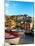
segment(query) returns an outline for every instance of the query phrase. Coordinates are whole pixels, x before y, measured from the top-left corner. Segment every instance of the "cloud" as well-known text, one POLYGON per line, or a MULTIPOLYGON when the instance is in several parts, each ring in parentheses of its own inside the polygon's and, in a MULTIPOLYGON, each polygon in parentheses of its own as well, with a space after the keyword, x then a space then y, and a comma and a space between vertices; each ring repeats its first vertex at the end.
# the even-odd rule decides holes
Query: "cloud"
POLYGON ((10 5, 7 3, 5 3, 5 6, 8 7, 10 5))

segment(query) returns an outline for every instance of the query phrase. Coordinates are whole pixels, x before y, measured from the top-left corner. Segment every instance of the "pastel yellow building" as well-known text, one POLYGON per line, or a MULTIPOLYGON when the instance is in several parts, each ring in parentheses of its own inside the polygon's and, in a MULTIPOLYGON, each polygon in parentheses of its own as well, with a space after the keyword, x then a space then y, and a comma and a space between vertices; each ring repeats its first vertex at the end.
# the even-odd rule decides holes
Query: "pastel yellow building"
POLYGON ((5 25, 6 27, 15 28, 16 26, 16 22, 9 17, 11 16, 6 16, 5 19, 5 25))

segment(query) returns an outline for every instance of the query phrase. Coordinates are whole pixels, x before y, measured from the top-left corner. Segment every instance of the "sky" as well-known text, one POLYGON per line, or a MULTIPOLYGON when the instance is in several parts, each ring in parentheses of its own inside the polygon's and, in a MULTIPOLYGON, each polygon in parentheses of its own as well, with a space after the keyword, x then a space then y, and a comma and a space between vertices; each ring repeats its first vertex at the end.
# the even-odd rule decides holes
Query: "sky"
POLYGON ((16 1, 6 0, 5 3, 5 15, 11 16, 9 15, 13 16, 11 15, 22 15, 26 14, 30 16, 33 16, 34 12, 33 14, 33 2, 24 2, 16 1))

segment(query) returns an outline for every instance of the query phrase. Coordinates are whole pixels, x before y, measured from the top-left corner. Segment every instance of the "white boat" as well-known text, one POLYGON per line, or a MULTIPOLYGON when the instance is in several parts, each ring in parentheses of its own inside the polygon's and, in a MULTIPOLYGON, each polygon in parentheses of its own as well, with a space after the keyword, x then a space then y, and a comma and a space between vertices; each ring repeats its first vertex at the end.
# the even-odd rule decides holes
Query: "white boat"
MULTIPOLYGON (((13 35, 12 33, 11 36, 8 32, 8 34, 5 34, 5 38, 6 36, 5 41, 8 42, 10 44, 19 44, 20 36, 16 36, 19 34, 14 35, 16 34, 13 35), (7 37, 7 35, 8 35, 8 36, 7 37)), ((15 32, 14 31, 14 33, 15 33, 15 32)))
POLYGON ((18 38, 10 39, 5 40, 10 44, 19 44, 20 37, 16 37, 18 38))

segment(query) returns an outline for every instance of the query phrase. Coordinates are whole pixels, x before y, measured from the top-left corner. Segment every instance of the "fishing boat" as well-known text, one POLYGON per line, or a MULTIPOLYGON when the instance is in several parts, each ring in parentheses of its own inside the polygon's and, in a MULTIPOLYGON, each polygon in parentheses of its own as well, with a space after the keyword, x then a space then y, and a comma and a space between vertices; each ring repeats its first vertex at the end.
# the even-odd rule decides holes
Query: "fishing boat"
POLYGON ((11 32, 5 32, 5 41, 9 43, 10 44, 14 44, 12 45, 16 44, 19 44, 20 37, 18 33, 14 31, 9 31, 11 32))

